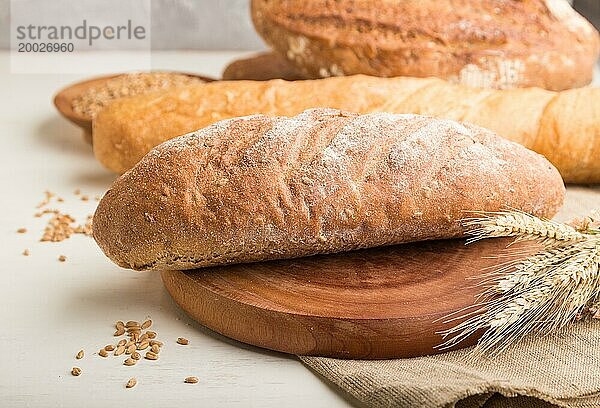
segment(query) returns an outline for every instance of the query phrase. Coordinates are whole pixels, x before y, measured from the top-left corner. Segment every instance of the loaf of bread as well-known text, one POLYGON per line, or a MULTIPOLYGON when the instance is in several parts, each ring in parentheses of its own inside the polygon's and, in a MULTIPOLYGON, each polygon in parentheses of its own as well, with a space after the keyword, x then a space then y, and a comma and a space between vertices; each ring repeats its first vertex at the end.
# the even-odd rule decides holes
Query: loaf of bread
POLYGON ((253 21, 258 32, 273 49, 293 62, 306 78, 359 74, 389 77, 398 76, 428 77, 433 76, 470 86, 488 88, 539 87, 551 90, 562 90, 582 86, 590 82, 600 47, 598 32, 564 0, 407 0, 403 1, 371 0, 253 0, 251 5, 253 21))
POLYGON ((361 115, 330 109, 314 109, 291 118, 256 115, 221 121, 196 132, 166 142, 155 148, 132 169, 117 180, 100 202, 93 219, 93 236, 107 256, 120 266, 138 270, 177 268, 186 269, 222 264, 297 257, 424 240, 459 237, 464 233, 459 220, 469 214, 464 211, 495 211, 509 207, 550 218, 561 205, 564 197, 564 187, 558 171, 543 157, 480 127, 422 116, 379 113, 361 115))
POLYGON ((222 75, 223 80, 261 80, 278 79, 293 80, 306 79, 293 64, 288 61, 286 57, 273 52, 264 52, 245 58, 233 61, 226 67, 222 75))
POLYGON ((431 78, 381 78, 358 75, 354 76, 290 82, 280 80, 264 81, 225 81, 196 85, 174 91, 119 100, 100 112, 94 124, 94 148, 97 159, 111 170, 121 173, 132 167, 153 147, 166 140, 208 125, 222 119, 259 113, 270 115, 292 116, 312 107, 328 107, 361 113, 377 112, 412 113, 474 123, 546 156, 559 170, 567 183, 600 183, 600 88, 582 88, 558 93, 534 88, 506 90, 501 91, 470 88, 431 78))

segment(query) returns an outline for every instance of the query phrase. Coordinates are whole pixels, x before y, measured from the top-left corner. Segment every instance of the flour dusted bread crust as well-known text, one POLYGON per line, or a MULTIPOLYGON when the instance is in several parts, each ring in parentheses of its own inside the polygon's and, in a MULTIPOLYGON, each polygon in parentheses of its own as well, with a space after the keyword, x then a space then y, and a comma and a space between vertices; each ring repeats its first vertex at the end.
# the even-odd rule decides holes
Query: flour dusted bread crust
POLYGON ((105 254, 120 266, 141 270, 174 268, 187 269, 214 265, 296 257, 423 240, 459 237, 464 233, 459 222, 467 210, 490 211, 511 207, 550 218, 563 203, 564 187, 557 170, 541 156, 479 127, 422 116, 379 113, 360 115, 329 109, 314 109, 291 118, 256 115, 222 121, 198 131, 164 143, 154 149, 136 166, 117 180, 100 202, 93 219, 93 235, 105 254))
POLYGON ((132 167, 153 147, 166 140, 203 127, 222 119, 259 113, 270 115, 292 116, 312 107, 330 107, 359 113, 380 112, 421 114, 472 123, 489 129, 545 156, 558 168, 567 183, 600 183, 600 94, 600 88, 581 88, 556 93, 536 88, 501 90, 479 89, 452 84, 436 78, 382 78, 357 75, 304 81, 219 81, 156 94, 118 100, 100 112, 94 123, 94 151, 98 160, 111 170, 121 173, 132 167))
POLYGON ((306 78, 359 74, 390 77, 397 76, 438 77, 470 86, 501 89, 533 86, 554 90, 563 90, 588 84, 592 80, 593 67, 598 55, 600 44, 597 31, 564 0, 411 0, 399 1, 377 0, 253 0, 251 8, 255 27, 264 40, 279 53, 286 56, 306 78))

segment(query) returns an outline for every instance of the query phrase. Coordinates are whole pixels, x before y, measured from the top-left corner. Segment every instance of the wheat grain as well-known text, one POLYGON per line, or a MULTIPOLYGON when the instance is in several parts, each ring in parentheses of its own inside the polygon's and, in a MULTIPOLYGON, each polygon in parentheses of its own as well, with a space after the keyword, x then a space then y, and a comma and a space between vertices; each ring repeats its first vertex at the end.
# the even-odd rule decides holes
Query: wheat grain
POLYGON ((137 383, 137 382, 136 378, 133 378, 133 377, 129 379, 126 384, 126 388, 133 388, 137 383))
POLYGON ((132 366, 136 364, 137 362, 137 360, 131 358, 127 358, 124 362, 123 364, 126 366, 132 366))
POLYGON ((149 345, 150 345, 148 340, 145 340, 138 343, 137 348, 139 350, 143 350, 149 347, 149 345))
POLYGON ((153 351, 149 351, 145 354, 145 358, 149 360, 157 360, 159 358, 158 355, 158 354, 151 352, 153 351))

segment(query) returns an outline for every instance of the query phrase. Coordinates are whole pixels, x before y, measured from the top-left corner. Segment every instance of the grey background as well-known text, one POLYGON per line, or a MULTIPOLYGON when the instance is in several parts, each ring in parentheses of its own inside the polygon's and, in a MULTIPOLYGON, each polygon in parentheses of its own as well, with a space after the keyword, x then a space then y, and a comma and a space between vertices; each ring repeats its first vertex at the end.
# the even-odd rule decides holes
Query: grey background
MULTIPOLYGON (((250 0, 150 0, 151 10, 151 37, 153 49, 193 49, 216 50, 260 50, 266 47, 253 28, 250 16, 249 6, 250 0)), ((0 0, 0 48, 10 48, 10 0, 0 0)), ((72 0, 69 7, 57 6, 54 14, 46 17, 54 25, 66 13, 82 16, 90 15, 84 1, 72 0)), ((97 24, 103 23, 108 24, 114 23, 110 16, 120 12, 109 8, 102 13, 95 13, 94 20, 97 24)), ((27 2, 32 4, 32 13, 36 10, 35 3, 46 3, 53 0, 14 0, 27 2)), ((127 0, 122 0, 123 8, 127 9, 127 0)), ((98 0, 98 4, 102 4, 102 0, 98 0)))
MULTIPOLYGON (((258 50, 266 48, 262 41, 254 31, 249 14, 249 0, 151 0, 151 21, 152 49, 194 49, 217 50, 258 50)), ((10 48, 10 14, 9 10, 10 0, 0 0, 0 48, 10 48)), ((598 27, 600 27, 600 0, 575 0, 574 6, 598 27)), ((80 8, 85 6, 77 0, 73 0, 70 10, 65 10, 61 7, 55 8, 58 16, 68 13, 86 14, 80 8)), ((32 2, 45 2, 53 0, 24 0, 32 2)), ((119 12, 113 9, 108 12, 119 12)))

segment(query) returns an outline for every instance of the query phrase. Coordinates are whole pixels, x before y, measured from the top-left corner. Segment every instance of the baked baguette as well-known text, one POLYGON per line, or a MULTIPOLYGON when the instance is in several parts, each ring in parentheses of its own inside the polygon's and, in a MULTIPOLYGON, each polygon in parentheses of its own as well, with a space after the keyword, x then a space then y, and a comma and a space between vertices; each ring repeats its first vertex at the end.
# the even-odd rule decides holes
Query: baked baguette
POLYGON ((222 76, 223 80, 261 80, 278 79, 293 80, 306 79, 293 64, 284 57, 274 52, 264 52, 245 58, 233 61, 224 70, 222 76))
POLYGON ((257 31, 274 50, 288 57, 306 78, 359 74, 390 77, 397 76, 427 77, 433 76, 470 86, 488 88, 539 87, 551 90, 564 90, 590 83, 600 48, 598 32, 564 0, 408 0, 391 2, 387 0, 253 0, 251 5, 253 20, 257 31))
POLYGON ((130 171, 119 178, 101 200, 93 218, 93 236, 105 254, 120 266, 138 270, 175 268, 186 269, 222 264, 297 257, 423 240, 460 237, 463 233, 459 220, 465 216, 465 210, 493 211, 511 207, 545 217, 553 216, 564 199, 564 186, 556 169, 543 157, 480 127, 422 116, 379 113, 360 115, 329 109, 314 109, 291 118, 257 115, 221 121, 206 128, 164 143, 154 149, 130 171))
POLYGON ((94 124, 94 148, 97 159, 111 170, 121 173, 129 169, 153 147, 168 139, 203 127, 222 119, 258 113, 291 116, 313 107, 329 107, 361 113, 384 111, 395 113, 413 113, 469 122, 488 128, 498 134, 546 156, 559 170, 567 183, 600 183, 600 115, 600 88, 583 88, 557 93, 534 88, 506 90, 502 91, 469 88, 432 78, 381 78, 358 75, 354 76, 290 82, 280 80, 262 81, 224 81, 198 85, 163 93, 119 100, 100 112, 94 124))

